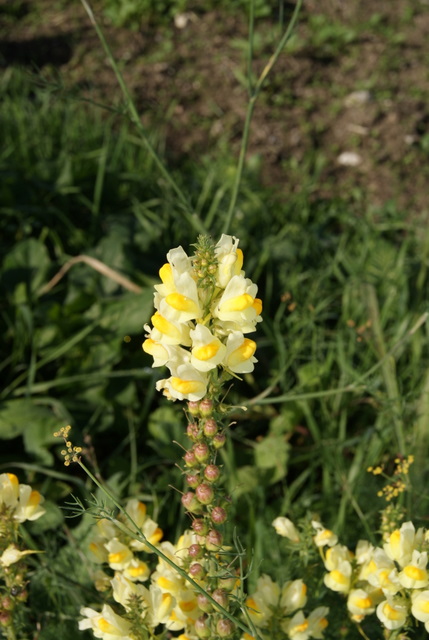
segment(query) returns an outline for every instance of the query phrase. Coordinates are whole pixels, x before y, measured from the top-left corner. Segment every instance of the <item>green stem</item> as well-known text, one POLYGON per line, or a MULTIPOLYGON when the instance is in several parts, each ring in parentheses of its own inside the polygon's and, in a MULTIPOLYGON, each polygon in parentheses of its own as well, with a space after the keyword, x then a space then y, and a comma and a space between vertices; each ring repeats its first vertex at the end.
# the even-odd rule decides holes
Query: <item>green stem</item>
MULTIPOLYGON (((128 534, 130 533, 137 538, 144 542, 147 547, 161 559, 170 566, 197 591, 207 597, 207 598, 216 609, 243 631, 251 636, 251 629, 230 613, 215 600, 195 581, 180 567, 158 548, 147 540, 145 535, 125 509, 115 497, 92 473, 81 460, 78 460, 78 464, 99 489, 108 497, 115 506, 130 523, 133 528, 124 527, 128 534)), ((113 519, 116 526, 121 529, 121 524, 113 519)))
MULTIPOLYGON (((227 234, 232 221, 242 177, 250 130, 250 126, 256 101, 266 79, 280 55, 284 47, 291 36, 299 15, 303 0, 298 0, 288 26, 275 51, 269 60, 258 79, 249 99, 245 121, 238 164, 232 191, 231 199, 225 222, 223 229, 223 233, 227 234)), ((251 62, 253 34, 253 12, 252 8, 250 12, 249 29, 249 39, 250 39, 248 62, 249 88, 252 84, 251 79, 251 62)))
POLYGON ((94 27, 115 74, 125 99, 126 103, 126 107, 132 121, 137 128, 142 138, 146 148, 161 174, 174 191, 179 199, 181 206, 179 210, 187 222, 199 233, 207 233, 203 223, 195 213, 190 213, 191 207, 185 195, 161 160, 157 153, 149 141, 146 131, 142 123, 133 99, 104 35, 87 0, 81 0, 84 7, 94 27))

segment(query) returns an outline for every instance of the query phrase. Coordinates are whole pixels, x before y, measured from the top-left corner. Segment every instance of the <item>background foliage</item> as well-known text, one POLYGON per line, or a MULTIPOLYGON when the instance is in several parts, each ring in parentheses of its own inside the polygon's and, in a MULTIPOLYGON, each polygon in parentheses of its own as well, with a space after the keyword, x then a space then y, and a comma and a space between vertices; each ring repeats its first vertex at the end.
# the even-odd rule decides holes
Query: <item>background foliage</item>
MULTIPOLYGON (((1 342, 0 471, 11 470, 34 485, 48 498, 48 517, 30 526, 30 534, 47 553, 35 563, 31 599, 34 621, 43 627, 38 638, 75 637, 76 612, 82 602, 94 598, 89 573, 76 548, 88 534, 91 517, 67 520, 63 508, 71 490, 86 500, 92 488, 76 469, 65 472, 53 434, 60 424, 73 424, 73 442, 85 444, 93 468, 121 498, 134 495, 151 504, 166 533, 173 539, 186 526, 177 495, 169 486, 182 488, 181 472, 175 467, 184 426, 182 409, 154 395, 155 382, 161 375, 142 352, 143 326, 152 313, 152 287, 169 248, 182 244, 186 251, 196 238, 195 230, 184 223, 184 208, 149 157, 133 125, 118 113, 107 114, 91 103, 61 96, 33 74, 10 64, 1 78, 0 124, 2 132, 0 159, 1 342), (129 291, 83 262, 76 263, 55 286, 45 286, 70 257, 89 255, 122 274, 140 288, 140 293, 129 291)), ((426 521, 428 390, 427 302, 429 235, 419 221, 391 202, 377 208, 356 210, 347 199, 313 197, 314 164, 302 164, 297 172, 302 188, 285 198, 261 184, 257 161, 247 165, 230 233, 239 236, 247 273, 259 284, 265 319, 258 332, 258 366, 229 392, 230 402, 248 409, 238 410, 223 461, 234 500, 235 521, 243 544, 253 556, 252 585, 262 571, 286 572, 278 563, 280 543, 275 540, 269 522, 280 513, 295 518, 316 513, 349 544, 377 529, 382 501, 376 498, 378 483, 365 469, 383 460, 388 468, 395 456, 415 453, 412 494, 404 504, 415 521, 426 521)), ((222 152, 168 165, 173 177, 188 197, 190 207, 216 240, 222 231, 236 169, 236 159, 226 144, 222 152)), ((105 12, 115 24, 135 27, 142 12, 160 21, 194 7, 184 2, 106 2, 105 12)), ((350 36, 336 31, 336 39, 315 28, 315 38, 339 49, 350 36)), ((150 142, 163 154, 163 135, 152 129, 150 142)), ((257 15, 273 14, 271 4, 256 3, 257 15)))

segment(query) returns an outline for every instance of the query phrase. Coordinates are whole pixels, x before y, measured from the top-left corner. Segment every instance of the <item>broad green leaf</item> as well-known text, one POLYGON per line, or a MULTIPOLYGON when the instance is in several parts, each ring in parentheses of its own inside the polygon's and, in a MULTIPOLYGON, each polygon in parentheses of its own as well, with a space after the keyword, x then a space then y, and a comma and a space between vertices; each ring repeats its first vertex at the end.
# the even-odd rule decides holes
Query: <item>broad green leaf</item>
POLYGON ((285 476, 287 471, 287 464, 290 446, 283 436, 269 435, 255 445, 255 463, 258 468, 262 470, 269 470, 274 473, 270 479, 271 483, 277 482, 285 476))

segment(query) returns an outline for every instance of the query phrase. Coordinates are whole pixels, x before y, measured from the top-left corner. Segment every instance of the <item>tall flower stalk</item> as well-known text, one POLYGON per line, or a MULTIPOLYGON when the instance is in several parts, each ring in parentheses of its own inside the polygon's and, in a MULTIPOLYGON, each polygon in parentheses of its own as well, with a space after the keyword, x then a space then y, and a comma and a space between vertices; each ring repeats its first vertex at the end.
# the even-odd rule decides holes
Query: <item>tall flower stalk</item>
MULTIPOLYGON (((223 529, 228 517, 228 499, 222 485, 222 469, 218 462, 218 451, 224 446, 226 439, 226 422, 229 410, 222 400, 225 383, 232 378, 253 371, 255 361, 256 342, 246 337, 261 320, 262 302, 256 297, 257 287, 242 271, 243 255, 234 236, 223 235, 216 245, 206 236, 199 237, 193 257, 189 257, 181 247, 171 250, 167 255, 168 262, 160 269, 161 284, 155 286, 154 304, 156 311, 152 318, 152 326, 146 325, 147 336, 142 348, 154 358, 153 366, 167 366, 171 375, 156 384, 169 400, 187 400, 187 435, 191 443, 183 457, 183 470, 186 486, 181 502, 193 521, 191 527, 196 535, 195 542, 189 546, 184 565, 188 572, 222 607, 235 613, 237 599, 231 595, 237 584, 237 577, 225 551, 223 529)), ((210 600, 200 593, 197 599, 201 614, 195 621, 195 633, 200 638, 214 638, 235 637, 236 629, 232 622, 217 612, 210 600)))

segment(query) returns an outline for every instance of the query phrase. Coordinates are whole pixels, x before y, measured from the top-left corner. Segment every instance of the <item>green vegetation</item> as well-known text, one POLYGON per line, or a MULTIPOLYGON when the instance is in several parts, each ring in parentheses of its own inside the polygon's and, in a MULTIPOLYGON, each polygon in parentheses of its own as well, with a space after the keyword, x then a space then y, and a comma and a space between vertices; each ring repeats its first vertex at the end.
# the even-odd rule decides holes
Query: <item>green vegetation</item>
MULTIPOLYGON (((65 97, 11 65, 0 79, 2 144, 0 151, 0 325, 3 338, 0 344, 0 473, 10 471, 34 485, 46 498, 47 517, 29 525, 24 542, 47 553, 29 558, 31 609, 23 626, 22 639, 40 624, 39 640, 76 638, 80 606, 100 600, 81 554, 90 537, 92 518, 88 512, 67 520, 71 492, 87 507, 95 488, 77 466, 65 470, 54 431, 65 424, 73 424, 73 443, 84 446, 86 464, 120 501, 136 496, 149 505, 169 540, 175 540, 188 524, 180 503, 182 472, 175 464, 186 444, 183 408, 156 395, 155 382, 163 376, 140 347, 153 309, 153 288, 168 250, 181 244, 187 252, 198 232, 188 223, 191 217, 217 241, 227 222, 237 175, 237 160, 229 150, 174 164, 162 153, 163 140, 156 130, 146 140, 166 164, 173 183, 165 179, 131 118, 112 109, 110 114, 76 96, 65 97), (65 266, 61 279, 50 280, 65 266), (173 184, 185 195, 180 201, 173 184)), ((385 500, 376 494, 384 484, 366 470, 381 463, 393 474, 395 458, 414 455, 410 489, 397 499, 405 520, 424 525, 428 507, 427 478, 429 359, 428 339, 429 233, 391 201, 376 209, 360 209, 361 192, 344 198, 314 197, 313 187, 324 159, 322 154, 306 157, 299 165, 293 157, 283 161, 284 171, 296 176, 301 186, 286 199, 261 184, 255 157, 245 166, 228 232, 241 240, 246 272, 258 286, 264 309, 256 340, 258 366, 231 387, 227 402, 237 407, 222 458, 237 536, 245 551, 251 587, 263 572, 283 580, 291 571, 279 562, 281 544, 275 540, 271 523, 280 514, 297 521, 317 516, 352 547, 362 535, 373 541, 385 500)), ((115 24, 133 26, 140 15, 151 13, 159 17, 193 9, 192 3, 143 0, 125 3, 106 0, 106 13, 115 24)), ((357 36, 353 29, 339 29, 320 17, 309 22, 320 56, 334 56, 357 36)), ((274 9, 269 2, 256 3, 256 14, 274 9)), ((351 624, 347 638, 360 637, 351 624)), ((104 498, 98 488, 94 495, 98 505, 104 498)), ((370 638, 382 637, 377 624, 370 638)), ((419 144, 427 152, 427 133, 419 144)))

